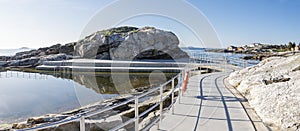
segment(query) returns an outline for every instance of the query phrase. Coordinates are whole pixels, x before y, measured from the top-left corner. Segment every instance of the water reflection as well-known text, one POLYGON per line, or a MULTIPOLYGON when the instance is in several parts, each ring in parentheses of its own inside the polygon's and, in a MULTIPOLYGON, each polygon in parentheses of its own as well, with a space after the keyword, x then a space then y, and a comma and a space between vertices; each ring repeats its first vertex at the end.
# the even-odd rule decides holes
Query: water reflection
MULTIPOLYGON (((115 88, 110 73, 100 73, 96 74, 84 73, 79 73, 75 74, 63 72, 52 72, 30 73, 15 71, 7 71, 3 72, 0 72, 0 124, 24 121, 29 117, 45 115, 45 114, 58 113, 74 109, 99 101, 115 97, 119 95, 119 93, 115 88)), ((129 83, 135 88, 150 87, 149 74, 141 73, 136 74, 130 74, 130 79, 129 83)), ((167 74, 166 77, 169 79, 176 74, 167 74)), ((132 92, 132 88, 131 90, 126 92, 132 92)), ((124 90, 128 90, 125 87, 124 90)))
MULTIPOLYGON (((112 76, 110 72, 103 72, 99 73, 91 72, 73 72, 67 73, 62 71, 60 72, 56 72, 52 74, 48 74, 60 78, 70 79, 73 80, 79 84, 83 85, 87 88, 89 88, 95 91, 96 93, 101 94, 121 94, 123 93, 118 90, 117 91, 115 84, 112 79, 112 76)), ((163 83, 168 79, 170 79, 176 75, 176 73, 167 73, 157 72, 154 72, 150 73, 130 73, 129 76, 130 81, 126 81, 121 84, 126 85, 130 84, 134 89, 139 88, 149 88, 151 84, 151 86, 156 86, 163 83), (162 77, 163 74, 165 78, 162 77)), ((126 73, 119 73, 115 75, 117 75, 122 78, 128 76, 128 74, 126 73)), ((124 87, 123 92, 132 92, 135 90, 129 89, 128 91, 126 87, 124 87)))

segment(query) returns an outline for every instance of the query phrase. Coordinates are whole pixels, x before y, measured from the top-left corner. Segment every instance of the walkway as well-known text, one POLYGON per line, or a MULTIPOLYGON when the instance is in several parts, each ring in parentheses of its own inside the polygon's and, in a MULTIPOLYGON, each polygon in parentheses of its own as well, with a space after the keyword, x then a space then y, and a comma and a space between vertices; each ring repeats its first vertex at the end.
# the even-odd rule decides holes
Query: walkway
POLYGON ((205 131, 210 130, 224 130, 251 131, 255 130, 250 119, 248 117, 246 113, 238 99, 224 86, 223 79, 227 74, 223 72, 214 73, 199 75, 192 76, 189 81, 188 89, 181 98, 181 99, 176 102, 174 108, 174 115, 171 110, 164 114, 164 117, 158 128, 156 125, 151 128, 152 131, 159 130, 190 131, 197 130, 201 130, 205 131))

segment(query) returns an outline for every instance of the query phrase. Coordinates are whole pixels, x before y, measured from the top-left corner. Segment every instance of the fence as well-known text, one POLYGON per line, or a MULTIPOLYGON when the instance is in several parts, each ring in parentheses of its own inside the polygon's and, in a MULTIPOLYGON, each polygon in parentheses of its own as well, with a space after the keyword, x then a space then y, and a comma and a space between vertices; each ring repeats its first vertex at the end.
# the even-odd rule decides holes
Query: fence
POLYGON ((211 63, 220 64, 231 64, 245 68, 249 66, 257 64, 259 62, 252 62, 238 58, 225 55, 227 54, 220 55, 222 54, 210 54, 206 52, 205 53, 201 52, 203 53, 193 53, 191 54, 192 62, 196 63, 213 64, 211 63))
POLYGON ((30 79, 48 79, 48 75, 41 74, 37 73, 31 73, 15 71, 2 71, 4 72, 0 72, 0 78, 15 78, 30 79))
MULTIPOLYGON (((140 130, 139 127, 139 119, 145 115, 151 112, 151 111, 159 106, 159 117, 158 117, 145 127, 141 130, 147 130, 151 128, 152 126, 158 122, 158 128, 160 122, 158 121, 162 121, 162 119, 164 111, 163 107, 163 103, 171 94, 171 104, 167 107, 168 109, 172 108, 172 112, 174 112, 174 106, 175 100, 174 95, 177 91, 178 93, 178 98, 176 98, 180 101, 181 94, 181 90, 180 88, 182 84, 185 73, 185 70, 181 71, 181 72, 171 79, 163 84, 144 93, 139 95, 137 95, 123 102, 117 104, 100 110, 89 112, 80 113, 76 115, 72 116, 69 117, 60 121, 55 122, 47 124, 40 125, 35 127, 24 129, 21 130, 38 130, 51 128, 60 126, 61 125, 77 121, 78 122, 79 120, 80 125, 80 129, 81 131, 85 131, 86 119, 90 117, 113 109, 130 103, 134 102, 135 107, 134 105, 135 116, 122 124, 117 126, 112 129, 109 130, 114 131, 115 131, 120 129, 134 122, 134 128, 136 131, 140 130), (146 110, 142 112, 139 112, 139 100, 143 97, 157 91, 159 91, 159 101, 154 105, 150 107, 146 110), (171 90, 164 92, 164 87, 165 87, 169 84, 171 84, 171 90), (175 87, 175 81, 177 78, 177 84, 175 87)), ((195 55, 193 56, 192 57, 192 61, 197 64, 202 63, 200 64, 207 63, 209 64, 214 63, 220 65, 220 68, 222 68, 221 64, 222 65, 228 63, 228 59, 225 57, 211 57, 208 55, 195 55)), ((187 69, 190 68, 187 63, 187 69)), ((244 61, 238 61, 241 62, 246 62, 244 61)))
POLYGON ((175 102, 174 95, 177 91, 178 93, 179 100, 180 98, 181 91, 180 89, 183 79, 182 75, 184 75, 185 74, 181 72, 171 79, 158 87, 152 89, 142 94, 134 96, 133 98, 117 104, 113 106, 102 109, 97 111, 81 113, 71 117, 69 117, 63 120, 47 124, 41 125, 35 127, 24 129, 21 130, 36 130, 47 129, 52 127, 56 127, 65 124, 70 123, 75 121, 79 121, 80 123, 80 129, 81 131, 85 131, 85 122, 86 118, 105 112, 132 102, 136 103, 135 104, 134 109, 135 113, 135 117, 114 128, 109 130, 114 131, 120 129, 127 125, 132 123, 135 122, 135 131, 139 130, 139 118, 149 113, 154 109, 159 106, 159 109, 160 115, 147 126, 142 130, 147 130, 151 128, 153 125, 162 120, 163 108, 163 103, 171 94, 171 103, 168 108, 169 110, 171 107, 173 112, 173 105, 175 102), (157 91, 159 91, 159 101, 154 105, 149 108, 145 111, 140 113, 139 110, 139 102, 140 98, 157 91), (169 84, 171 84, 171 90, 168 91, 164 93, 164 88, 169 84), (175 81, 177 78, 177 84, 175 87, 175 81))

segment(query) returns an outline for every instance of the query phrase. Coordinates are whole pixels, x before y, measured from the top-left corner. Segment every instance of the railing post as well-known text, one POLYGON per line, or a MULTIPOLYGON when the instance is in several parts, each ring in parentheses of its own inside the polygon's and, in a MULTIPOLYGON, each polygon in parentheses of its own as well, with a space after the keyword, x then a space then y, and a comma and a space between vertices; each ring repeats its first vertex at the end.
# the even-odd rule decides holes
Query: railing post
POLYGON ((181 78, 182 72, 178 77, 178 86, 179 90, 178 95, 179 103, 180 105, 181 95, 181 90, 182 82, 181 78))
POLYGON ((80 121, 80 131, 85 131, 85 120, 84 116, 81 116, 80 121))
POLYGON ((163 111, 163 86, 161 86, 160 89, 160 124, 162 121, 162 117, 163 113, 162 115, 163 111))
POLYGON ((139 129, 139 114, 138 103, 139 105, 138 100, 138 96, 135 96, 135 131, 138 131, 139 129))
POLYGON ((172 92, 171 101, 172 109, 172 114, 174 114, 174 105, 173 106, 172 104, 174 104, 174 81, 176 79, 173 79, 172 82, 172 92))

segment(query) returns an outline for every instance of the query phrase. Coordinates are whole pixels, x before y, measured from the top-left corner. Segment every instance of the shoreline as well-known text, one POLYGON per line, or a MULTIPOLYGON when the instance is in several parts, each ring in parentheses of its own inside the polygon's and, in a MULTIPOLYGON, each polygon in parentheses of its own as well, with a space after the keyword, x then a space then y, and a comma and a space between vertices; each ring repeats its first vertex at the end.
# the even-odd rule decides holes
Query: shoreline
POLYGON ((270 57, 285 57, 296 54, 300 53, 300 51, 293 51, 277 52, 253 52, 237 51, 225 51, 228 49, 213 49, 209 50, 204 50, 207 52, 224 53, 241 54, 249 55, 250 56, 245 56, 241 57, 241 59, 248 60, 257 60, 261 61, 270 57))

